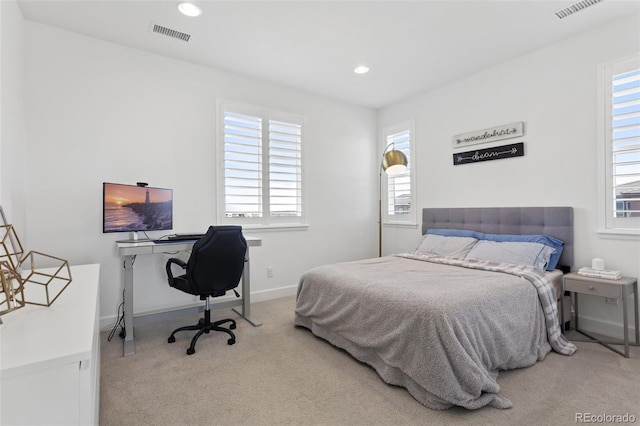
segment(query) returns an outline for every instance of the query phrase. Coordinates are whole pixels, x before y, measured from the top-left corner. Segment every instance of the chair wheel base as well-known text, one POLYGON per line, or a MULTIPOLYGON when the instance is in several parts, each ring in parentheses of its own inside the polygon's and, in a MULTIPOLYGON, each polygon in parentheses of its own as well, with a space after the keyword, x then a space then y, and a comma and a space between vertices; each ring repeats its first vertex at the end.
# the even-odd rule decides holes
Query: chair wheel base
POLYGON ((191 355, 195 353, 195 345, 199 338, 204 334, 210 334, 211 331, 225 332, 230 337, 227 341, 228 345, 232 345, 236 343, 236 335, 229 329, 236 329, 236 324, 234 319, 226 319, 213 322, 210 321, 210 312, 205 309, 205 318, 201 318, 198 323, 195 325, 181 327, 173 331, 173 332, 167 339, 168 343, 172 343, 176 342, 175 333, 190 330, 198 331, 192 339, 190 346, 186 351, 187 355, 191 355), (228 329, 221 325, 226 323, 230 323, 228 329))

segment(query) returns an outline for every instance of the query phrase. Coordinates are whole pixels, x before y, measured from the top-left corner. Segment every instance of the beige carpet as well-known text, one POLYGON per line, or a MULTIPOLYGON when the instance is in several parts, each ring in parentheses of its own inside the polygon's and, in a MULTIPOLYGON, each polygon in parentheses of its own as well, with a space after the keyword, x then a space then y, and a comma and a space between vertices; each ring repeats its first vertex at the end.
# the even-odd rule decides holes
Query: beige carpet
MULTIPOLYGON (((214 333, 201 337, 192 356, 185 355, 193 332, 180 332, 174 344, 167 344, 167 337, 175 327, 197 322, 198 315, 168 319, 161 322, 136 326, 136 355, 122 357, 122 342, 117 336, 107 342, 108 331, 102 333, 100 425, 428 425, 572 425, 577 423, 576 416, 598 420, 597 416, 633 415, 640 424, 640 347, 631 347, 631 358, 627 359, 595 343, 577 343, 578 351, 571 357, 550 353, 545 360, 529 368, 500 373, 501 394, 510 399, 515 406, 507 410, 485 408, 475 411, 458 408, 442 411, 428 409, 412 398, 405 389, 385 384, 371 368, 354 360, 346 353, 315 337, 307 329, 293 327, 294 297, 252 304, 252 315, 264 323, 261 327, 254 327, 242 319, 238 319, 237 344, 228 346, 226 334, 214 333)), ((237 315, 230 310, 212 312, 213 319, 237 315)))

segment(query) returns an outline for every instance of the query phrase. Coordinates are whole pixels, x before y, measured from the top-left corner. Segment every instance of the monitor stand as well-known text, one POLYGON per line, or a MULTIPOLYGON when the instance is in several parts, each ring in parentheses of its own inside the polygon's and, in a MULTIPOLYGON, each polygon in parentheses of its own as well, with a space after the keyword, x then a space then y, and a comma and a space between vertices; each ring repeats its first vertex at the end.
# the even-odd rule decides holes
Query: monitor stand
POLYGON ((153 241, 153 240, 146 238, 142 239, 138 239, 120 240, 115 241, 118 243, 144 243, 153 241))
POLYGON ((115 242, 124 243, 141 243, 154 241, 152 239, 148 238, 144 232, 140 231, 145 236, 144 238, 140 238, 138 237, 138 233, 139 231, 133 231, 133 238, 128 240, 119 240, 115 242))

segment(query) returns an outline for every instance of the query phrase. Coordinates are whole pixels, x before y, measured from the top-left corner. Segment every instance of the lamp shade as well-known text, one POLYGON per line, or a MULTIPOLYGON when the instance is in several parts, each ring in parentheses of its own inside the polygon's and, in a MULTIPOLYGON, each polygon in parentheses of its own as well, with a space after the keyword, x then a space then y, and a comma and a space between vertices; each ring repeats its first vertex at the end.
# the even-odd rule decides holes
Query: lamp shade
POLYGON ((404 153, 398 150, 391 150, 386 152, 383 156, 382 163, 382 168, 386 173, 391 175, 401 173, 405 171, 407 167, 408 162, 406 157, 404 153))

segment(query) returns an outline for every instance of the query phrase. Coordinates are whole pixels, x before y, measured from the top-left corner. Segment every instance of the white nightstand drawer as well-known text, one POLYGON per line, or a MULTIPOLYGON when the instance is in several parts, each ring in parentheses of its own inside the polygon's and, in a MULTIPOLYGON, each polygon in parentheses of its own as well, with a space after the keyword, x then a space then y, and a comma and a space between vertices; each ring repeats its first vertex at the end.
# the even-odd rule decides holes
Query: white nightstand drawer
POLYGON ((565 278, 565 290, 585 294, 590 294, 605 297, 611 297, 620 299, 622 296, 622 287, 614 281, 610 283, 604 282, 601 280, 597 281, 593 280, 585 281, 574 279, 569 279, 565 278))

